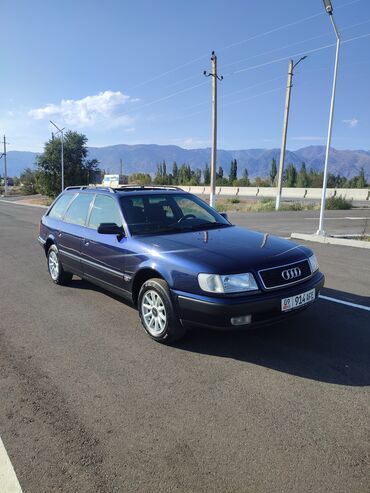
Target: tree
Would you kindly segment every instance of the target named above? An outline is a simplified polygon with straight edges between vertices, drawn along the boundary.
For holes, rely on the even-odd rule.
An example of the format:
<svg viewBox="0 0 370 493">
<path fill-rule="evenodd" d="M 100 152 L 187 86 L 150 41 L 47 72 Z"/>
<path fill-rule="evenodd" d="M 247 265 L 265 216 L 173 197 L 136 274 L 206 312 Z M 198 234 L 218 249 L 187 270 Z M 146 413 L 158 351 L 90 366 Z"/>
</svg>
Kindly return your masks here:
<svg viewBox="0 0 370 493">
<path fill-rule="evenodd" d="M 301 168 L 298 174 L 297 181 L 297 187 L 304 188 L 309 187 L 310 183 L 309 177 L 306 169 L 306 165 L 303 161 L 301 167 Z"/>
<path fill-rule="evenodd" d="M 173 162 L 172 171 L 173 183 L 176 184 L 177 184 L 178 176 L 178 167 L 176 161 Z"/>
<path fill-rule="evenodd" d="M 207 163 L 205 163 L 205 167 L 203 173 L 204 181 L 204 185 L 209 185 L 210 183 L 210 169 Z"/>
<path fill-rule="evenodd" d="M 132 183 L 144 186 L 144 185 L 148 185 L 152 183 L 152 179 L 149 173 L 143 173 L 137 172 L 139 173 L 133 173 L 129 178 L 129 183 Z"/>
<path fill-rule="evenodd" d="M 83 134 L 71 131 L 67 131 L 64 136 L 64 186 L 82 185 L 87 184 L 91 181 L 95 181 L 95 177 L 100 173 L 98 166 L 98 162 L 96 159 L 88 160 L 87 137 Z M 43 153 L 37 157 L 37 187 L 39 192 L 47 195 L 53 197 L 57 196 L 61 190 L 61 139 L 54 137 L 45 143 Z"/>
<path fill-rule="evenodd" d="M 231 161 L 230 167 L 229 180 L 229 184 L 232 185 L 236 182 L 237 178 L 237 160 L 235 159 Z"/>
<path fill-rule="evenodd" d="M 365 176 L 364 167 L 361 167 L 360 170 L 360 175 L 358 176 L 357 183 L 357 188 L 366 188 L 367 186 L 367 184 Z"/>
<path fill-rule="evenodd" d="M 297 179 L 297 172 L 295 167 L 294 164 L 290 163 L 287 168 L 286 171 L 286 175 L 285 179 L 287 187 L 293 187 L 296 185 Z"/>
<path fill-rule="evenodd" d="M 222 186 L 228 184 L 228 180 L 225 178 L 224 177 L 224 171 L 221 165 L 219 167 L 216 173 L 216 185 L 218 186 Z"/>
<path fill-rule="evenodd" d="M 155 183 L 159 185 L 166 185 L 168 182 L 168 178 L 166 164 L 165 160 L 163 160 L 162 163 L 157 164 L 157 169 L 156 174 L 154 180 Z"/>
<path fill-rule="evenodd" d="M 31 169 L 32 168 L 26 168 L 20 176 L 20 181 L 22 185 L 21 193 L 24 195 L 32 195 L 36 193 L 37 193 L 37 173 L 36 171 Z"/>
<path fill-rule="evenodd" d="M 247 168 L 243 169 L 242 178 L 238 180 L 238 185 L 241 186 L 246 186 L 244 187 L 250 186 L 250 182 Z"/>
<path fill-rule="evenodd" d="M 309 177 L 310 181 L 310 186 L 314 188 L 321 188 L 323 184 L 323 172 L 321 173 L 319 173 L 315 170 L 311 168 L 310 171 Z"/>
<path fill-rule="evenodd" d="M 270 176 L 271 186 L 274 186 L 275 180 L 277 174 L 277 170 L 276 159 L 274 158 L 273 157 L 271 165 Z"/>
</svg>

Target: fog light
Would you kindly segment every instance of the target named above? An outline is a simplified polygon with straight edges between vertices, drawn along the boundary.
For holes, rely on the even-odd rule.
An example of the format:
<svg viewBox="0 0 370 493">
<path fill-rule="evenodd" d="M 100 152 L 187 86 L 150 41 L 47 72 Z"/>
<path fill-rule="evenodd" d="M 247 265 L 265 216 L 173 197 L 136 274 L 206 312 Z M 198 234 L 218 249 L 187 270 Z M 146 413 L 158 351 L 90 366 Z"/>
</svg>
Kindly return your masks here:
<svg viewBox="0 0 370 493">
<path fill-rule="evenodd" d="M 247 315 L 245 316 L 235 317 L 231 318 L 231 324 L 235 326 L 244 325 L 251 323 L 252 317 L 251 315 Z"/>
</svg>

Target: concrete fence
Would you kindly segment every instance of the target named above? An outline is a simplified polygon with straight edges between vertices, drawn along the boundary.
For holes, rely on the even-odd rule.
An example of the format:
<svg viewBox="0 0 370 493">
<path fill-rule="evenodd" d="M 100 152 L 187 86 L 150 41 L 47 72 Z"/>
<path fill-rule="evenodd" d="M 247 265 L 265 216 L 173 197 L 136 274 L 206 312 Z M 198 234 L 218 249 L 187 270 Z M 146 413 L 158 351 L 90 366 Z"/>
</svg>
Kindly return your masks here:
<svg viewBox="0 0 370 493">
<path fill-rule="evenodd" d="M 216 195 L 220 196 L 239 197 L 276 198 L 276 187 L 232 187 L 226 186 L 224 187 L 216 187 L 215 189 Z M 282 188 L 282 199 L 294 199 L 298 200 L 302 199 L 319 200 L 321 199 L 322 189 L 318 188 Z M 347 199 L 355 201 L 363 201 L 370 200 L 370 189 L 362 189 L 328 188 L 326 191 L 326 197 L 339 196 L 341 195 Z M 209 195 L 210 191 L 210 186 L 183 186 L 182 189 L 189 192 L 199 195 Z"/>
</svg>

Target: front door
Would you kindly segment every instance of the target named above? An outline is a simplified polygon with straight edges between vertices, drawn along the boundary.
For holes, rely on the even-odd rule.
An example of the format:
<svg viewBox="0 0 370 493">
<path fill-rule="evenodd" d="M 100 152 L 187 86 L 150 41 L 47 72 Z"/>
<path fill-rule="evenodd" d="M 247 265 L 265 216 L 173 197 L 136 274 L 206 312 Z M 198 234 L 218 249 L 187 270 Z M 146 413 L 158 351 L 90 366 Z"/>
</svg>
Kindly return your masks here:
<svg viewBox="0 0 370 493">
<path fill-rule="evenodd" d="M 84 277 L 122 295 L 128 295 L 127 287 L 128 283 L 124 276 L 124 245 L 128 238 L 115 235 L 99 234 L 97 231 L 99 225 L 103 223 L 114 223 L 119 226 L 123 226 L 123 218 L 117 202 L 112 198 L 107 195 L 97 194 L 92 207 L 88 223 L 84 233 L 81 248 L 81 258 Z"/>
</svg>

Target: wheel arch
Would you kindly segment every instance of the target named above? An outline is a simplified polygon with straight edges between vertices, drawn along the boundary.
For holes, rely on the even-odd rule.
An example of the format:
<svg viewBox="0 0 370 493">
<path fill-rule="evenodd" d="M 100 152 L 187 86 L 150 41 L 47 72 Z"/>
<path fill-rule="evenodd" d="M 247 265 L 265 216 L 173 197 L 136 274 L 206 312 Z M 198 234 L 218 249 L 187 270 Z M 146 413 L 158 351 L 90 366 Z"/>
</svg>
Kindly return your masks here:
<svg viewBox="0 0 370 493">
<path fill-rule="evenodd" d="M 133 302 L 137 307 L 138 298 L 141 287 L 147 280 L 155 278 L 159 278 L 167 281 L 165 277 L 157 270 L 153 268 L 149 267 L 145 267 L 138 271 L 135 276 L 133 280 L 132 287 L 132 298 Z"/>
</svg>

